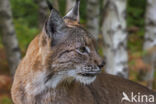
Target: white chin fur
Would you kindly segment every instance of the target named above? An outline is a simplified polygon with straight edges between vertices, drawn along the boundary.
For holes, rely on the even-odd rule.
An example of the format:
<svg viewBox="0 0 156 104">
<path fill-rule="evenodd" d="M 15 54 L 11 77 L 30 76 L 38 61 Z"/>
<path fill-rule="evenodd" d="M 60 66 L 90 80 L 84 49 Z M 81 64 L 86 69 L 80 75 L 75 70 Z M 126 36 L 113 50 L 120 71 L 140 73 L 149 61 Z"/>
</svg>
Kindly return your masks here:
<svg viewBox="0 0 156 104">
<path fill-rule="evenodd" d="M 27 83 L 26 87 L 25 88 L 27 93 L 29 94 L 36 95 L 40 93 L 46 89 L 47 88 L 56 88 L 59 83 L 65 79 L 69 77 L 73 77 L 73 78 L 81 83 L 85 84 L 86 85 L 87 85 L 93 82 L 96 78 L 96 76 L 94 77 L 86 77 L 78 75 L 75 70 L 71 70 L 67 72 L 65 71 L 66 72 L 61 72 L 56 75 L 53 76 L 51 80 L 49 80 L 46 84 L 44 83 L 46 78 L 46 73 L 40 72 L 38 72 L 37 76 L 35 76 L 31 83 Z"/>
<path fill-rule="evenodd" d="M 82 83 L 86 85 L 90 84 L 95 81 L 96 77 L 97 76 L 91 77 L 86 77 L 77 75 L 76 77 L 76 81 L 77 80 Z"/>
<path fill-rule="evenodd" d="M 77 74 L 75 70 L 71 70 L 68 72 L 68 76 L 70 76 L 74 78 L 81 83 L 85 84 L 86 85 L 91 84 L 94 80 L 95 82 L 96 76 L 92 77 L 88 77 L 77 75 Z"/>
</svg>

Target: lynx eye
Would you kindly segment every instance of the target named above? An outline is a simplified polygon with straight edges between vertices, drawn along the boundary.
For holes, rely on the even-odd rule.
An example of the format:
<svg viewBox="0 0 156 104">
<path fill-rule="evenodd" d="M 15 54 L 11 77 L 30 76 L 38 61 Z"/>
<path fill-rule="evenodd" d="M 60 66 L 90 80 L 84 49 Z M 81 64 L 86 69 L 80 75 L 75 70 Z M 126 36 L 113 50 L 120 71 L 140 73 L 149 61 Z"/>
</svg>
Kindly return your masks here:
<svg viewBox="0 0 156 104">
<path fill-rule="evenodd" d="M 76 50 L 80 53 L 89 53 L 90 51 L 91 50 L 87 47 L 81 47 Z"/>
</svg>

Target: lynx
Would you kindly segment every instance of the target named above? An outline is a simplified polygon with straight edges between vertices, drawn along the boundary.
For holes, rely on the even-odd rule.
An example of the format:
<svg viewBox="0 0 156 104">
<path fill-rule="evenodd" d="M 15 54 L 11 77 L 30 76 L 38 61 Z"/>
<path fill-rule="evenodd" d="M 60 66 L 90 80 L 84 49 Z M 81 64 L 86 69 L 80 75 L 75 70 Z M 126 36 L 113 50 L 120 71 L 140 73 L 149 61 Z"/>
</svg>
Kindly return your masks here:
<svg viewBox="0 0 156 104">
<path fill-rule="evenodd" d="M 154 92 L 140 85 L 125 79 L 119 78 L 121 77 L 114 76 L 101 72 L 101 70 L 105 63 L 102 59 L 97 53 L 92 35 L 79 24 L 79 5 L 81 1 L 77 0 L 74 7 L 63 19 L 59 14 L 56 9 L 51 7 L 51 13 L 43 28 L 42 32 L 37 36 L 32 41 L 29 46 L 25 56 L 18 66 L 14 79 L 13 85 L 11 91 L 12 97 L 14 104 L 138 104 L 134 102 L 132 103 L 125 100 L 121 102 L 123 95 L 131 93 L 131 92 L 136 93 L 151 95 L 155 96 Z M 156 104 L 155 101 L 149 104 Z M 145 104 L 144 102 L 140 104 Z"/>
</svg>

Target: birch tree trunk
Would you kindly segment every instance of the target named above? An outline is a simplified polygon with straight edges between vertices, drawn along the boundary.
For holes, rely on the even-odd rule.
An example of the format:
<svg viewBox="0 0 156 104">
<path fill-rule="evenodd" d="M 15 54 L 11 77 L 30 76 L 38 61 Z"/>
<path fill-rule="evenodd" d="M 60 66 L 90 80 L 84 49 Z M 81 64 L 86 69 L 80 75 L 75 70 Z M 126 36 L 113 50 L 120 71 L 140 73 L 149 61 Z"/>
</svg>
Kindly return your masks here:
<svg viewBox="0 0 156 104">
<path fill-rule="evenodd" d="M 128 78 L 128 66 L 127 64 L 128 60 L 127 49 L 126 51 L 127 45 L 127 39 L 126 22 L 125 18 L 126 16 L 126 8 L 127 0 L 105 0 L 104 4 L 105 6 L 105 13 L 104 20 L 102 26 L 102 32 L 104 40 L 105 45 L 104 50 L 104 55 L 106 58 L 106 63 L 107 63 L 105 71 L 108 73 L 115 75 L 122 76 L 120 77 Z"/>
<path fill-rule="evenodd" d="M 57 8 L 55 9 L 59 10 L 59 7 L 58 0 L 52 0 L 52 1 L 54 8 Z"/>
<path fill-rule="evenodd" d="M 39 21 L 38 19 L 39 23 L 39 28 L 42 29 L 46 19 L 47 19 L 49 14 L 48 10 L 48 6 L 46 0 L 36 0 L 37 3 L 39 8 L 38 13 L 39 18 L 38 16 Z"/>
<path fill-rule="evenodd" d="M 71 8 L 72 10 L 72 8 L 74 5 L 76 0 L 66 0 L 66 12 L 68 12 Z"/>
<path fill-rule="evenodd" d="M 96 40 L 98 39 L 99 31 L 99 21 L 100 7 L 99 0 L 87 0 L 87 28 L 90 33 L 94 36 Z"/>
<path fill-rule="evenodd" d="M 14 75 L 15 71 L 17 66 L 20 61 L 21 53 L 20 55 L 20 50 L 18 45 L 18 41 L 17 40 L 16 35 L 13 24 L 11 9 L 9 0 L 0 0 L 0 30 L 2 37 L 2 41 L 6 52 L 8 63 L 10 70 L 11 74 Z"/>
<path fill-rule="evenodd" d="M 147 4 L 146 13 L 145 21 L 146 27 L 145 25 L 146 31 L 145 35 L 144 50 L 147 51 L 151 50 L 151 49 L 156 47 L 156 0 L 147 0 Z M 150 55 L 145 56 L 144 59 L 145 62 L 150 65 L 150 69 L 145 77 L 145 81 L 146 79 L 148 83 L 148 87 L 151 88 L 152 88 L 154 76 L 154 72 L 156 68 L 156 48 L 155 50 L 154 48 L 155 52 L 150 52 Z"/>
</svg>

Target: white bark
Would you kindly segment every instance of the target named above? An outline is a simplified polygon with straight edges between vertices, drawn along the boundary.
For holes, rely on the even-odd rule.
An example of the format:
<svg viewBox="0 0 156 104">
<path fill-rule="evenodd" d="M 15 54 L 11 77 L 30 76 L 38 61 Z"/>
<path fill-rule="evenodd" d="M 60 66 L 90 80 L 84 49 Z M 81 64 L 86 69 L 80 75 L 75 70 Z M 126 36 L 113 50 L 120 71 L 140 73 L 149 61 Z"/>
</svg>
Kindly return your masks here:
<svg viewBox="0 0 156 104">
<path fill-rule="evenodd" d="M 56 8 L 59 12 L 59 7 L 58 0 L 54 0 L 52 1 L 54 8 Z"/>
<path fill-rule="evenodd" d="M 106 72 L 111 74 L 120 76 L 126 78 L 128 78 L 128 66 L 127 64 L 128 60 L 127 49 L 126 51 L 127 45 L 127 39 L 126 22 L 125 18 L 126 16 L 126 8 L 127 0 L 105 0 L 104 5 L 105 3 L 105 15 L 102 27 L 102 32 L 105 44 L 104 50 L 104 54 L 106 58 L 106 64 L 107 62 L 106 68 Z"/>
<path fill-rule="evenodd" d="M 76 0 L 66 0 L 66 13 L 73 8 L 74 4 L 75 4 Z"/>
<path fill-rule="evenodd" d="M 8 63 L 10 70 L 11 74 L 14 75 L 16 68 L 20 60 L 20 56 L 21 56 L 19 48 L 18 43 L 16 36 L 16 35 L 13 24 L 11 9 L 10 5 L 9 0 L 0 0 L 0 32 L 1 30 L 3 44 L 5 49 L 8 61 Z"/>
<path fill-rule="evenodd" d="M 155 47 L 156 45 L 156 0 L 147 0 L 146 18 L 144 19 L 146 19 L 145 24 L 146 22 L 146 28 L 145 39 L 144 46 L 144 50 L 147 51 Z M 145 78 L 148 82 L 149 86 L 147 87 L 152 88 L 152 84 L 154 77 L 154 72 L 156 68 L 156 52 L 151 52 L 150 55 L 145 56 L 144 59 L 147 64 L 149 64 L 151 69 L 149 71 L 145 77 Z"/>
<path fill-rule="evenodd" d="M 87 3 L 87 28 L 89 32 L 93 35 L 96 40 L 98 39 L 99 31 L 99 21 L 100 7 L 99 0 L 88 0 Z"/>
</svg>

